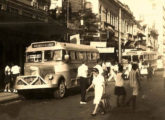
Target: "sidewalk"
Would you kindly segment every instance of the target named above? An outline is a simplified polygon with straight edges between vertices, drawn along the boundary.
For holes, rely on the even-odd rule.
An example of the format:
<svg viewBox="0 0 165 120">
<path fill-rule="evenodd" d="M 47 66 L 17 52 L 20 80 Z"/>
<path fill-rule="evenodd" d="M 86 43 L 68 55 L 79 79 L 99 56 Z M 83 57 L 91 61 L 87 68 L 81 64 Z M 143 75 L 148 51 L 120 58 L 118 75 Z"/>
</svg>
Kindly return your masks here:
<svg viewBox="0 0 165 120">
<path fill-rule="evenodd" d="M 16 93 L 2 92 L 0 92 L 0 103 L 3 103 L 11 101 L 16 100 L 20 98 L 18 94 Z"/>
</svg>

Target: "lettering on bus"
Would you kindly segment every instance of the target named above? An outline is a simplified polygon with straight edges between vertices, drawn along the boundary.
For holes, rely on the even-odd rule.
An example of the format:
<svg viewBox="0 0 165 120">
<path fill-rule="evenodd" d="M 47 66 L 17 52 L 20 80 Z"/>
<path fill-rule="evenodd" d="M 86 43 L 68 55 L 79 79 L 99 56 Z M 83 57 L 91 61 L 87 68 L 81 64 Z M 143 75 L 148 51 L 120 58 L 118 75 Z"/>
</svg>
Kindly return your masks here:
<svg viewBox="0 0 165 120">
<path fill-rule="evenodd" d="M 32 48 L 36 48 L 45 47 L 51 47 L 55 46 L 55 43 L 54 42 L 51 42 L 47 43 L 40 43 L 32 44 Z"/>
</svg>

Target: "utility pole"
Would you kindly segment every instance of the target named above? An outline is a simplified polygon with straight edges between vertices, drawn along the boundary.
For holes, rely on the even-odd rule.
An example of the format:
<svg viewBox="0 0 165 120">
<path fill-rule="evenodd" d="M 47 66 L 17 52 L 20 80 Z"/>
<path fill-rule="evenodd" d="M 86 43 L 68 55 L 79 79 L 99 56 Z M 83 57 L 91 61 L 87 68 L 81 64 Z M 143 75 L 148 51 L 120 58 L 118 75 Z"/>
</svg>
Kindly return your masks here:
<svg viewBox="0 0 165 120">
<path fill-rule="evenodd" d="M 119 8 L 119 17 L 118 21 L 119 19 L 118 24 L 119 24 L 118 31 L 118 62 L 121 63 L 122 54 L 121 41 L 121 11 L 122 13 L 121 8 Z"/>
<path fill-rule="evenodd" d="M 66 12 L 67 10 L 66 20 L 67 24 L 66 22 L 67 26 L 67 29 L 69 29 L 69 22 L 70 14 L 69 16 L 70 8 L 70 0 L 67 0 L 67 8 Z M 67 41 L 68 42 L 70 42 L 69 35 L 68 31 L 67 33 L 67 37 L 66 35 Z"/>
<path fill-rule="evenodd" d="M 69 16 L 70 18 L 69 11 L 70 6 L 69 3 L 70 5 L 70 0 L 67 0 L 67 28 L 69 28 Z"/>
<path fill-rule="evenodd" d="M 82 23 L 80 23 L 82 27 L 82 34 L 81 32 L 82 36 L 81 38 L 83 42 L 84 42 L 84 20 L 85 8 L 84 3 L 85 5 L 85 0 L 82 0 L 81 3 L 82 7 L 81 5 L 81 21 L 80 22 Z"/>
</svg>

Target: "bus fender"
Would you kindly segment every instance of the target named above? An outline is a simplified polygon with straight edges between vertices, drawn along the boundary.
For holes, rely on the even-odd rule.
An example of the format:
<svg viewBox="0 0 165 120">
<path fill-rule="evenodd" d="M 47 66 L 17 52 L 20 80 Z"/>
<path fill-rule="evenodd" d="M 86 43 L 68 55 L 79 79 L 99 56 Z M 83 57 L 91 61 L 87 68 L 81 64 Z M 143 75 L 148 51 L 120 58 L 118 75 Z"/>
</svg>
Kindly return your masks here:
<svg viewBox="0 0 165 120">
<path fill-rule="evenodd" d="M 60 74 L 58 75 L 59 74 L 53 76 L 53 81 L 52 82 L 53 84 L 57 84 L 57 85 L 62 81 L 66 82 L 65 81 L 65 78 L 61 75 Z"/>
</svg>

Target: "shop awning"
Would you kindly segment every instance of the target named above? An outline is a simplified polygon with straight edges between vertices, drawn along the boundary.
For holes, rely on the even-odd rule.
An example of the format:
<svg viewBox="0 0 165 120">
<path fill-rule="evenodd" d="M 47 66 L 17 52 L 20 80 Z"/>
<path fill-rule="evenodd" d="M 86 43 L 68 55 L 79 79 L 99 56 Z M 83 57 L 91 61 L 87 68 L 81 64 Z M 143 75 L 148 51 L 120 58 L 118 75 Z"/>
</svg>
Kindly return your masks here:
<svg viewBox="0 0 165 120">
<path fill-rule="evenodd" d="M 67 30 L 65 29 L 67 28 L 62 25 L 56 22 L 51 23 L 39 22 L 18 22 L 20 23 L 11 22 L 3 23 L 5 22 L 1 23 L 0 24 L 0 30 L 14 31 L 18 31 L 22 32 L 26 34 L 27 33 L 40 34 L 44 35 L 45 34 L 47 36 L 54 34 L 64 34 Z"/>
</svg>

